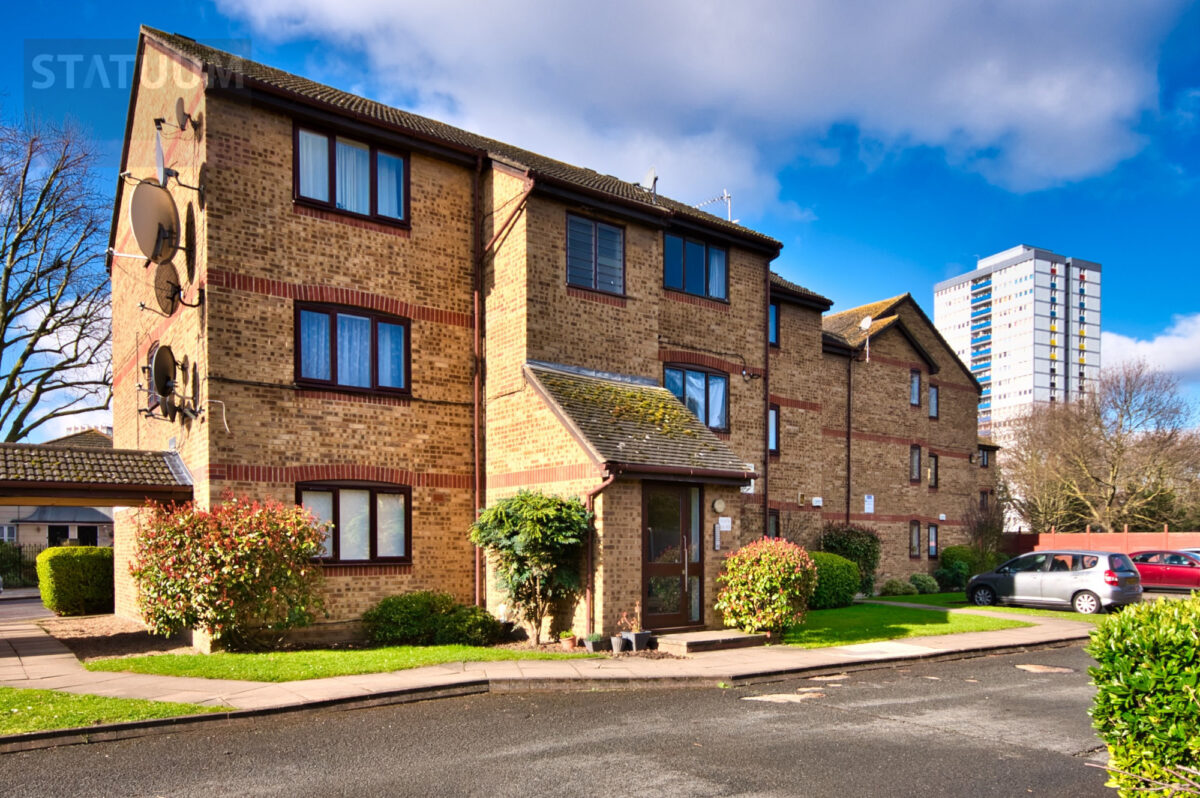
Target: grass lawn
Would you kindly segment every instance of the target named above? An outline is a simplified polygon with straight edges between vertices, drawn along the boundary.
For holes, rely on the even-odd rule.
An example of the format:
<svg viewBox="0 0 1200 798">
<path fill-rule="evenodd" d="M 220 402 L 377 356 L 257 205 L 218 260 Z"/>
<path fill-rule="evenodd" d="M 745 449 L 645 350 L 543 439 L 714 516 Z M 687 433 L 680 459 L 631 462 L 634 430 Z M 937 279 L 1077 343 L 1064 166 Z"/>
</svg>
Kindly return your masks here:
<svg viewBox="0 0 1200 798">
<path fill-rule="evenodd" d="M 1069 611 L 1065 611 L 1009 606 L 976 607 L 968 602 L 964 594 L 960 592 L 909 596 L 873 596 L 872 601 L 896 602 L 921 604 L 948 609 L 971 608 L 1009 614 L 1050 617 L 1095 624 L 1099 622 L 1105 617 L 1103 614 L 1085 615 Z"/>
<path fill-rule="evenodd" d="M 784 636 L 784 643 L 809 648 L 815 648 L 892 640 L 901 638 L 995 630 L 1032 625 L 1015 619 L 1011 621 L 981 616 L 921 609 L 868 604 L 857 604 L 846 608 L 808 612 L 804 625 L 791 628 Z"/>
<path fill-rule="evenodd" d="M 227 711 L 228 707 L 213 707 L 191 704 L 83 695 L 47 690 L 0 687 L 0 733 L 5 735 L 47 730 L 86 727 L 101 723 L 113 723 Z"/>
<path fill-rule="evenodd" d="M 517 660 L 549 660 L 596 656 L 590 655 L 451 645 L 447 646 L 398 646 L 356 650 L 314 650 L 259 653 L 170 654 L 92 660 L 83 664 L 91 671 L 128 671 L 147 674 L 272 682 L 281 682 L 347 675 L 393 671 L 454 662 Z"/>
</svg>

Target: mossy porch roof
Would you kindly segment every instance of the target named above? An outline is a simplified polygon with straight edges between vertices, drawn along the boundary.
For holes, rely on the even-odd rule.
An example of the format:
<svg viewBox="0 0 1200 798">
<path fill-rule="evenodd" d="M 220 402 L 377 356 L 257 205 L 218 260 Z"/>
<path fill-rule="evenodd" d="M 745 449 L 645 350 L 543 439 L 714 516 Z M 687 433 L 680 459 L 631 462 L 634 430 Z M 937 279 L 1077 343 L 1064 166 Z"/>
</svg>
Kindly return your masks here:
<svg viewBox="0 0 1200 798">
<path fill-rule="evenodd" d="M 666 389 L 641 378 L 581 371 L 553 364 L 527 363 L 524 368 L 531 383 L 596 462 L 624 472 L 636 472 L 639 467 L 658 473 L 667 472 L 743 480 L 753 477 L 753 469 Z"/>
<path fill-rule="evenodd" d="M 76 485 L 117 485 L 179 487 L 191 485 L 191 479 L 175 452 L 130 450 L 74 448 L 63 446 L 0 443 L 0 481 L 44 483 L 60 483 Z"/>
</svg>

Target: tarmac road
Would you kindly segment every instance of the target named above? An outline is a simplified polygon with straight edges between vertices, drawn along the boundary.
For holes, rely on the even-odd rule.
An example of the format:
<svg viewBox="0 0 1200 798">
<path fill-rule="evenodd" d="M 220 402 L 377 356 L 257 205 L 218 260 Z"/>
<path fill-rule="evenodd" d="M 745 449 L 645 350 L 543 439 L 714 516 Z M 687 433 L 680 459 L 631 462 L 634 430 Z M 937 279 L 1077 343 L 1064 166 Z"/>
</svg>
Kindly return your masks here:
<svg viewBox="0 0 1200 798">
<path fill-rule="evenodd" d="M 179 795 L 485 795 L 489 796 L 592 795 L 918 796 L 922 798 L 1043 795 L 1064 798 L 1106 795 L 1104 771 L 1084 765 L 1106 759 L 1086 713 L 1094 691 L 1085 672 L 1091 658 L 1075 647 L 857 672 L 832 682 L 801 679 L 737 688 L 485 695 L 363 710 L 318 712 L 227 722 L 180 733 L 0 756 L 0 796 Z M 1030 672 L 1017 665 L 1051 666 L 1067 672 Z"/>
</svg>

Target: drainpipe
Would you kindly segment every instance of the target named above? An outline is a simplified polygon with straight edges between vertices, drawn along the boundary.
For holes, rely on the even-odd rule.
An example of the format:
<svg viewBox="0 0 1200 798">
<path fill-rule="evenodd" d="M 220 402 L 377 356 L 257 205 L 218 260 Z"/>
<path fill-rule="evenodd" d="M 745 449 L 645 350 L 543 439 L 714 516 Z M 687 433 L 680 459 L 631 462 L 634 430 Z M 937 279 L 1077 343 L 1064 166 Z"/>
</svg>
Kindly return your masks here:
<svg viewBox="0 0 1200 798">
<path fill-rule="evenodd" d="M 482 304 L 481 300 L 483 263 L 481 178 L 483 169 L 483 155 L 477 155 L 476 169 L 472 177 L 472 195 L 474 224 L 473 249 L 473 312 L 472 316 L 473 338 L 473 425 L 475 516 L 477 520 L 485 504 L 485 486 L 483 476 L 483 461 L 481 449 L 482 437 L 481 431 L 482 421 L 481 395 L 482 391 L 482 331 L 481 326 Z M 483 560 L 481 547 L 474 546 L 474 602 L 476 606 L 483 606 Z"/>
<path fill-rule="evenodd" d="M 851 451 L 852 437 L 851 430 L 852 414 L 851 410 L 852 394 L 852 366 L 855 356 L 853 352 L 847 357 L 847 384 L 846 407 L 846 458 L 845 469 L 846 473 L 845 484 L 845 523 L 849 525 L 851 518 Z"/>
<path fill-rule="evenodd" d="M 587 579 L 585 588 L 586 628 L 585 635 L 591 635 L 594 631 L 594 612 L 593 607 L 594 585 L 595 551 L 595 531 L 594 519 L 589 528 L 586 552 L 586 569 Z M 614 473 L 609 476 L 598 486 L 585 494 L 585 506 L 589 513 L 593 512 L 595 498 L 616 479 L 616 474 Z"/>
<path fill-rule="evenodd" d="M 764 397 L 764 425 L 762 487 L 763 497 L 762 532 L 765 537 L 769 530 L 769 493 L 770 445 L 769 441 L 770 421 L 770 370 L 769 366 L 770 348 L 770 307 L 771 297 L 770 264 L 764 269 L 764 288 L 763 352 L 764 356 L 763 371 Z M 777 436 L 781 434 L 781 429 L 777 429 Z"/>
</svg>

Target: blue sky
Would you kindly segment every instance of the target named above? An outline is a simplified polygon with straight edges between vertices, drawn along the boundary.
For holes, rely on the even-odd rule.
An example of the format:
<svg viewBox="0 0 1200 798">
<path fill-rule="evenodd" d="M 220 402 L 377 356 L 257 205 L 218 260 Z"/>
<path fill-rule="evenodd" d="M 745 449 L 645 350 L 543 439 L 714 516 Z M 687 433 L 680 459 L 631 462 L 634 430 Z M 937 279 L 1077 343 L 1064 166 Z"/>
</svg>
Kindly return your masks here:
<svg viewBox="0 0 1200 798">
<path fill-rule="evenodd" d="M 49 109 L 28 89 L 29 40 L 56 39 L 41 52 L 71 52 L 82 41 L 126 38 L 131 53 L 140 22 L 203 40 L 240 40 L 258 60 L 577 164 L 634 180 L 656 166 L 661 192 L 693 204 L 730 190 L 735 218 L 784 242 L 776 270 L 832 298 L 837 310 L 909 290 L 931 311 L 933 283 L 973 267 L 975 259 L 1023 242 L 1103 263 L 1103 358 L 1106 364 L 1136 354 L 1174 372 L 1200 397 L 1200 243 L 1200 4 L 1161 0 L 1125 4 L 1044 0 L 968 4 L 955 0 L 865 0 L 853 3 L 613 1 L 602 4 L 294 0 L 136 1 L 120 3 L 24 4 L 6 11 L 0 89 L 6 114 Z M 97 124 L 100 137 L 119 138 L 125 105 L 103 97 L 118 113 Z"/>
</svg>

